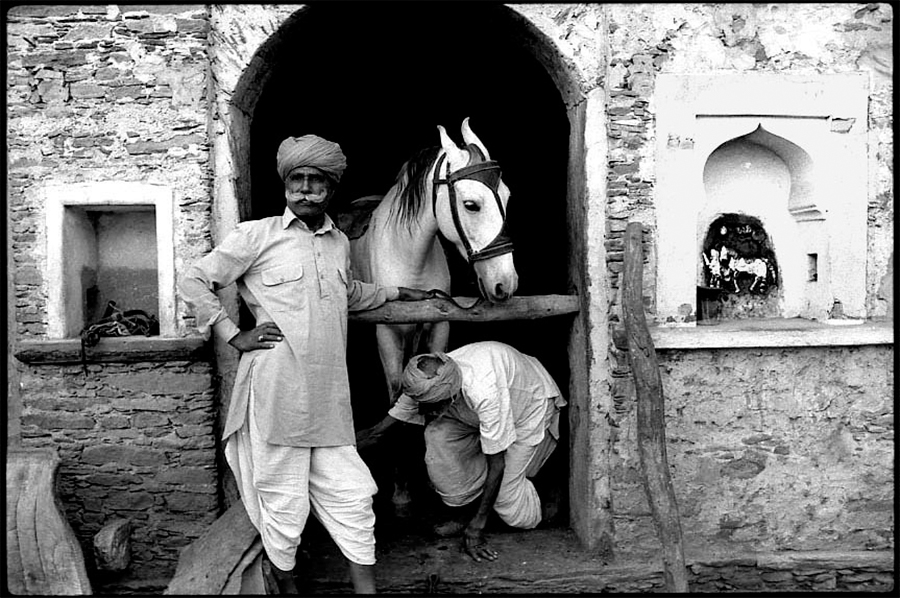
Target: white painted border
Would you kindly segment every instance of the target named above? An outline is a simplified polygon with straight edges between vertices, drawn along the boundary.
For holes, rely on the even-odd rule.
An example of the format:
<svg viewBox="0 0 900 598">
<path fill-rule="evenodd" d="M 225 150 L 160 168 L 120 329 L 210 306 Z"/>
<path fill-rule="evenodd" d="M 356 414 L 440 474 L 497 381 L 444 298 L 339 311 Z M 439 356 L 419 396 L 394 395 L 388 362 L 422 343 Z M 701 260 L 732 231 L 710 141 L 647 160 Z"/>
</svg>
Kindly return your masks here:
<svg viewBox="0 0 900 598">
<path fill-rule="evenodd" d="M 743 73 L 711 74 L 659 74 L 656 79 L 656 179 L 655 199 L 659 258 L 657 264 L 657 321 L 684 322 L 684 305 L 696 310 L 696 294 L 701 198 L 705 197 L 702 174 L 709 155 L 718 145 L 733 138 L 735 132 L 727 127 L 738 127 L 741 134 L 748 132 L 746 120 L 763 122 L 768 131 L 795 143 L 810 154 L 820 170 L 820 207 L 826 209 L 827 259 L 820 265 L 832 283 L 826 297 L 829 307 L 835 298 L 844 305 L 844 314 L 854 318 L 866 318 L 866 282 L 865 278 L 868 186 L 867 159 L 868 76 L 862 72 L 831 74 Z M 819 118 L 825 133 L 783 134 L 792 117 L 807 123 Z M 798 301 L 782 306 L 786 317 L 801 315 L 820 317 L 826 314 L 808 313 L 805 293 L 794 293 Z M 829 123 L 836 118 L 848 119 L 854 125 L 845 133 L 831 132 Z M 779 258 L 780 265 L 793 264 L 800 273 L 801 261 L 789 262 Z M 718 118 L 717 124 L 698 116 Z"/>
<path fill-rule="evenodd" d="M 851 324 L 825 323 L 788 319 L 779 324 L 739 320 L 716 326 L 678 327 L 651 327 L 650 331 L 655 350 L 687 350 L 826 346 L 831 347 L 874 345 L 894 345 L 894 322 L 866 322 L 846 320 L 837 322 L 851 322 Z"/>
<path fill-rule="evenodd" d="M 154 206 L 156 224 L 158 287 L 160 335 L 164 337 L 176 337 L 174 249 L 174 192 L 172 187 L 138 182 L 105 181 L 64 185 L 49 185 L 44 189 L 45 199 L 45 216 L 47 243 L 47 277 L 46 282 L 48 290 L 47 309 L 48 323 L 47 338 L 66 338 L 65 304 L 66 300 L 62 265 L 64 261 L 63 230 L 64 211 L 67 206 L 94 207 Z"/>
</svg>

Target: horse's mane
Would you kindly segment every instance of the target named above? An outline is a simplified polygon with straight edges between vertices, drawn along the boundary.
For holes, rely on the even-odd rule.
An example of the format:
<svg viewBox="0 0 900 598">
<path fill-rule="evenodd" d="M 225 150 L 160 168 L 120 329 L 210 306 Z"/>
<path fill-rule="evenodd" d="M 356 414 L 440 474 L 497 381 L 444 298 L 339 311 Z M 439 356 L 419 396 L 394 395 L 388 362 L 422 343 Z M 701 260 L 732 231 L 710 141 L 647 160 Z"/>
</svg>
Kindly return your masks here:
<svg viewBox="0 0 900 598">
<path fill-rule="evenodd" d="M 409 228 L 417 218 L 426 198 L 427 175 L 431 165 L 436 159 L 441 148 L 437 145 L 419 150 L 403 164 L 398 174 L 391 192 L 395 197 L 391 206 L 390 215 L 398 219 L 399 223 Z"/>
</svg>

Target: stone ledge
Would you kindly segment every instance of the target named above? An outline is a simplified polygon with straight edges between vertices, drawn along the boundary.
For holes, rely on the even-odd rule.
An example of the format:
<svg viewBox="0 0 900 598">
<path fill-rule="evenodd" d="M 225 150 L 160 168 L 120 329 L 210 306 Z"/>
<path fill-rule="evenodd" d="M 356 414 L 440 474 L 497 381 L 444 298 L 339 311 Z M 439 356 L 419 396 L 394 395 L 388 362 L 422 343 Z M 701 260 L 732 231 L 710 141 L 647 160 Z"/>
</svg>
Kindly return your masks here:
<svg viewBox="0 0 900 598">
<path fill-rule="evenodd" d="M 650 326 L 650 332 L 655 350 L 685 350 L 790 347 L 894 345 L 893 320 L 869 321 L 846 325 L 837 325 L 798 318 L 787 319 L 760 319 L 727 321 L 711 326 Z M 623 326 L 619 323 L 613 330 L 613 341 L 619 350 L 628 350 L 627 337 Z"/>
<path fill-rule="evenodd" d="M 133 336 L 101 338 L 97 345 L 85 350 L 86 363 L 132 362 L 156 362 L 193 360 L 207 361 L 211 359 L 211 352 L 205 340 L 201 337 L 170 338 Z M 21 362 L 33 365 L 60 364 L 81 364 L 82 360 L 80 339 L 54 339 L 50 340 L 21 340 L 17 342 L 13 354 Z"/>
<path fill-rule="evenodd" d="M 787 319 L 767 319 L 731 321 L 712 326 L 680 327 L 675 328 L 659 327 L 650 329 L 655 348 L 659 350 L 686 349 L 740 348 L 842 346 L 877 345 L 894 345 L 893 321 L 870 321 L 849 325 L 835 325 L 797 318 Z"/>
</svg>

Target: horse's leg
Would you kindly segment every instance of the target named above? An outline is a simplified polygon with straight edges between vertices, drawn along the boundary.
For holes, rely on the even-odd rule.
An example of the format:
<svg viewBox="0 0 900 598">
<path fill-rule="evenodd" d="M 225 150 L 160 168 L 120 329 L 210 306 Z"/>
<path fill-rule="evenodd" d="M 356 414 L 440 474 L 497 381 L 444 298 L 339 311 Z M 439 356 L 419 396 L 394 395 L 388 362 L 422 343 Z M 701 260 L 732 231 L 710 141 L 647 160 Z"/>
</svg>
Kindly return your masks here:
<svg viewBox="0 0 900 598">
<path fill-rule="evenodd" d="M 393 406 L 400 394 L 400 384 L 404 363 L 404 355 L 407 337 L 415 327 L 406 325 L 399 326 L 376 325 L 376 335 L 379 353 L 388 389 L 389 407 Z"/>
<path fill-rule="evenodd" d="M 449 332 L 450 324 L 446 321 L 434 323 L 430 329 L 427 342 L 428 346 L 428 352 L 446 352 L 449 341 Z"/>
<path fill-rule="evenodd" d="M 415 326 L 396 326 L 376 325 L 376 334 L 379 352 L 388 388 L 389 403 L 392 407 L 399 396 L 400 392 L 404 353 L 407 336 L 413 332 Z M 409 491 L 410 472 L 409 455 L 406 449 L 406 426 L 400 426 L 399 431 L 388 440 L 388 456 L 394 464 L 394 487 L 391 499 L 395 515 L 400 518 L 408 518 L 411 499 Z"/>
</svg>

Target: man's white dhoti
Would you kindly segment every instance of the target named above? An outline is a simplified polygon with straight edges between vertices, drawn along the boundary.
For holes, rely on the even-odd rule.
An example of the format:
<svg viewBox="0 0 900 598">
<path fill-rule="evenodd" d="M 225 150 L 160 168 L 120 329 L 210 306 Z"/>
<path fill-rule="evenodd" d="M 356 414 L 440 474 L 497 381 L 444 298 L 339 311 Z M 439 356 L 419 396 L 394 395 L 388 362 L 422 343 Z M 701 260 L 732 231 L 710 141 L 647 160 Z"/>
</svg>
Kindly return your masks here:
<svg viewBox="0 0 900 598">
<path fill-rule="evenodd" d="M 352 562 L 363 565 L 375 564 L 374 512 L 371 504 L 377 488 L 369 470 L 353 446 L 321 447 L 291 447 L 270 444 L 262 440 L 256 422 L 253 393 L 251 389 L 247 417 L 242 427 L 228 438 L 225 449 L 226 460 L 234 474 L 248 516 L 259 532 L 267 555 L 276 568 L 287 571 L 294 570 L 296 554 L 310 509 L 321 522 L 346 558 Z"/>
<path fill-rule="evenodd" d="M 425 428 L 426 464 L 432 485 L 445 504 L 456 508 L 470 503 L 481 495 L 487 476 L 487 461 L 482 449 L 479 430 L 452 417 L 440 417 Z M 542 517 L 540 497 L 529 478 L 534 477 L 552 453 L 557 443 L 559 410 L 555 405 L 556 397 L 548 400 L 547 414 L 543 439 L 536 446 L 515 442 L 506 449 L 504 472 L 494 509 L 505 524 L 522 529 L 532 529 L 540 523 Z"/>
</svg>

